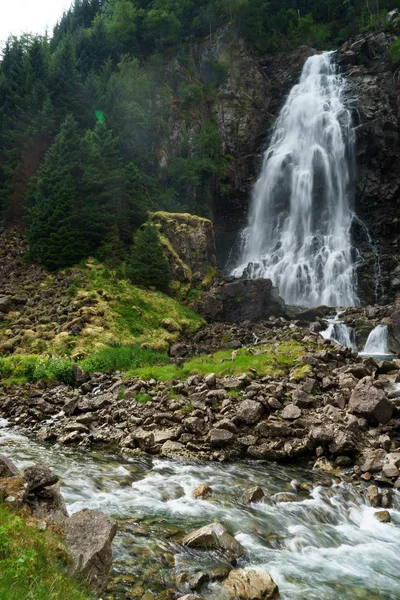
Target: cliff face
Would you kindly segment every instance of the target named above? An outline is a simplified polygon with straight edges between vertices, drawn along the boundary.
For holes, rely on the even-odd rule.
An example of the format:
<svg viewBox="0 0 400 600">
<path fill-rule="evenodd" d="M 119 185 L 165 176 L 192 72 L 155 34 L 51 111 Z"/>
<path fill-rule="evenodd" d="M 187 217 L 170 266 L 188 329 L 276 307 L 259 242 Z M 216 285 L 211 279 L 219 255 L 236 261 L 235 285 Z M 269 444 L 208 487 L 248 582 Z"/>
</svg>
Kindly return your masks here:
<svg viewBox="0 0 400 600">
<path fill-rule="evenodd" d="M 354 115 L 357 125 L 357 160 L 355 210 L 360 222 L 355 224 L 353 233 L 356 247 L 360 250 L 362 263 L 359 269 L 359 293 L 362 299 L 370 303 L 378 301 L 391 301 L 400 290 L 400 97 L 400 71 L 395 71 L 390 60 L 389 47 L 397 37 L 384 33 L 360 36 L 346 43 L 342 48 L 340 54 L 340 61 L 348 77 L 350 93 L 353 97 Z"/>
</svg>

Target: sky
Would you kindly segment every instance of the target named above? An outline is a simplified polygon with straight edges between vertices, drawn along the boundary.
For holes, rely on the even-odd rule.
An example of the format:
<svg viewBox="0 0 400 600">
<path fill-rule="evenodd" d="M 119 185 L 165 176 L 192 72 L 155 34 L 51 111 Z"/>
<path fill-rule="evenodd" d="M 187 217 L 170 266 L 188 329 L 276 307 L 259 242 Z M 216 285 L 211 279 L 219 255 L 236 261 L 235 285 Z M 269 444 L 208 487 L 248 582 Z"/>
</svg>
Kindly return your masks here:
<svg viewBox="0 0 400 600">
<path fill-rule="evenodd" d="M 4 47 L 4 43 L 10 34 L 19 35 L 22 33 L 45 33 L 47 27 L 50 34 L 54 26 L 65 10 L 69 8 L 73 0 L 0 0 L 0 47 Z"/>
</svg>

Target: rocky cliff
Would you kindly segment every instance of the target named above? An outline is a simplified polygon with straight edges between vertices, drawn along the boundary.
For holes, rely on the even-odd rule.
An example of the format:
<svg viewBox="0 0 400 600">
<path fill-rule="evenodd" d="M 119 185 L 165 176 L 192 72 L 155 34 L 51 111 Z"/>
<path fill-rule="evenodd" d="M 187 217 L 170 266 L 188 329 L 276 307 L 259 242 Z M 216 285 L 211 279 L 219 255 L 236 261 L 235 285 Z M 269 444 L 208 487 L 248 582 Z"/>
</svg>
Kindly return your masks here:
<svg viewBox="0 0 400 600">
<path fill-rule="evenodd" d="M 340 60 L 347 73 L 351 94 L 354 100 L 354 114 L 357 125 L 357 161 L 355 211 L 360 221 L 354 225 L 354 237 L 356 245 L 361 252 L 362 260 L 359 271 L 359 291 L 362 299 L 369 302 L 391 300 L 400 291 L 400 220 L 399 216 L 400 198 L 400 77 L 390 61 L 389 48 L 396 38 L 393 34 L 381 32 L 377 34 L 362 35 L 346 43 L 341 49 Z"/>
</svg>

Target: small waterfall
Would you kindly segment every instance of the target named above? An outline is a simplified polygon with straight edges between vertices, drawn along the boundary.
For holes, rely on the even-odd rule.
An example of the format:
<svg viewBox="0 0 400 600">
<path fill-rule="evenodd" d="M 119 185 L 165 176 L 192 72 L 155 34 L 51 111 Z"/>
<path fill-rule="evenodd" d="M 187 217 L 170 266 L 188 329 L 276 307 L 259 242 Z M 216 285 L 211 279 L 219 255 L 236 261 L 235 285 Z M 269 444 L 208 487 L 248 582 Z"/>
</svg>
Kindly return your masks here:
<svg viewBox="0 0 400 600">
<path fill-rule="evenodd" d="M 270 278 L 279 289 L 281 295 L 287 303 L 314 306 L 323 304 L 331 306 L 348 306 L 358 304 L 355 263 L 350 234 L 353 215 L 351 209 L 352 184 L 351 177 L 354 151 L 355 135 L 350 112 L 344 104 L 345 79 L 337 73 L 332 51 L 307 58 L 299 83 L 293 87 L 276 123 L 269 148 L 265 152 L 261 174 L 254 188 L 247 228 L 242 232 L 242 247 L 240 263 L 233 271 L 235 276 L 262 277 Z"/>
<path fill-rule="evenodd" d="M 320 333 L 326 339 L 330 339 L 345 347 L 351 348 L 353 351 L 357 352 L 357 347 L 355 338 L 354 331 L 350 328 L 342 321 L 340 319 L 341 312 L 339 311 L 334 318 L 328 319 L 329 324 L 326 330 Z"/>
<path fill-rule="evenodd" d="M 377 326 L 370 332 L 363 350 L 361 354 L 377 356 L 381 355 L 385 355 L 387 356 L 391 354 L 390 350 L 388 346 L 388 329 L 387 325 L 381 324 Z"/>
</svg>

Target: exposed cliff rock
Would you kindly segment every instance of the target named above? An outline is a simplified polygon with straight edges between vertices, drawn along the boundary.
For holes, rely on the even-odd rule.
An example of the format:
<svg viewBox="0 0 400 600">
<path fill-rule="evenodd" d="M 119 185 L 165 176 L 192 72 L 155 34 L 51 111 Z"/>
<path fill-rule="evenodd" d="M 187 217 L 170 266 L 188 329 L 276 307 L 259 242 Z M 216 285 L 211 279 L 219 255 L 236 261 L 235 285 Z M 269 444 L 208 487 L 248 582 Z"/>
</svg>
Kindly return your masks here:
<svg viewBox="0 0 400 600">
<path fill-rule="evenodd" d="M 354 227 L 355 242 L 362 254 L 363 263 L 359 270 L 359 292 L 362 300 L 372 303 L 378 300 L 391 300 L 400 290 L 400 219 L 399 215 L 400 201 L 400 78 L 390 61 L 389 48 L 397 36 L 382 32 L 377 34 L 362 35 L 346 43 L 341 50 L 340 60 L 347 73 L 351 93 L 354 97 L 355 117 L 358 121 L 357 136 L 357 161 L 355 211 L 362 223 L 356 223 Z M 376 278 L 380 274 L 380 283 Z"/>
<path fill-rule="evenodd" d="M 216 272 L 216 250 L 213 226 L 210 220 L 187 214 L 179 213 L 157 212 L 150 215 L 150 220 L 157 226 L 169 262 L 172 278 L 180 282 L 193 284 L 203 282 L 210 284 Z"/>
<path fill-rule="evenodd" d="M 231 277 L 214 285 L 203 297 L 198 309 L 201 315 L 210 321 L 221 321 L 231 323 L 237 323 L 243 321 L 259 321 L 269 317 L 282 315 L 284 311 L 284 302 L 279 296 L 278 288 L 274 287 L 270 279 L 248 279 Z"/>
</svg>

